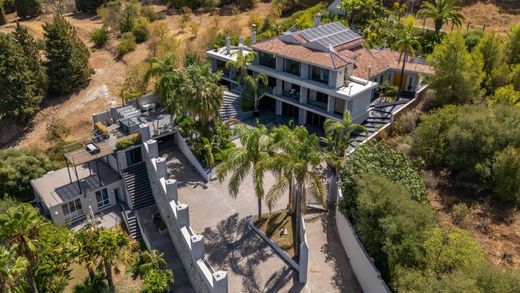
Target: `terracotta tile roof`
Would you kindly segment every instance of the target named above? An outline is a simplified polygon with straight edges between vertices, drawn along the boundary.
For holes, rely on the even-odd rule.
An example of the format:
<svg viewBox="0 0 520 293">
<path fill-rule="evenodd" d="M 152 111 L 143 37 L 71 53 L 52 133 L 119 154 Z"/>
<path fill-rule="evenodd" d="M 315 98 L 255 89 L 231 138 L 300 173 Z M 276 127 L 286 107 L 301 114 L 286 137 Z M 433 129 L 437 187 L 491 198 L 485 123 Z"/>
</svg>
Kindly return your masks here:
<svg viewBox="0 0 520 293">
<path fill-rule="evenodd" d="M 388 69 L 401 69 L 402 63 L 398 62 L 400 53 L 389 49 L 374 49 L 370 50 L 365 48 L 359 48 L 353 51 L 353 52 L 358 54 L 354 68 L 353 75 L 364 79 L 368 79 L 368 68 L 371 67 L 371 75 L 376 75 Z M 406 62 L 405 70 L 413 71 L 425 74 L 433 74 L 433 68 L 420 60 Z"/>
<path fill-rule="evenodd" d="M 284 42 L 278 38 L 274 38 L 252 45 L 255 50 L 273 54 L 295 60 L 303 61 L 303 62 L 330 69 L 338 69 L 354 62 L 353 58 L 348 54 L 341 54 L 336 52 L 312 50 L 301 45 Z"/>
</svg>

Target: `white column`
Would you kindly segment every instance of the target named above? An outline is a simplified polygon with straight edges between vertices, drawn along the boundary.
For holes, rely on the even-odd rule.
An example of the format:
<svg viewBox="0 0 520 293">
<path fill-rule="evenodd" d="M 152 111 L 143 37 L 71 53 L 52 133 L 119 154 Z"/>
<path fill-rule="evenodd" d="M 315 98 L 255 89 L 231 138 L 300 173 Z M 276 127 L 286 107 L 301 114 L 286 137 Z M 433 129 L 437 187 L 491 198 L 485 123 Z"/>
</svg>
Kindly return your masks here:
<svg viewBox="0 0 520 293">
<path fill-rule="evenodd" d="M 278 115 L 282 115 L 282 102 L 279 100 L 275 99 L 275 114 Z"/>
<path fill-rule="evenodd" d="M 329 113 L 333 113 L 334 111 L 334 104 L 335 98 L 332 96 L 328 95 L 327 112 Z"/>
</svg>

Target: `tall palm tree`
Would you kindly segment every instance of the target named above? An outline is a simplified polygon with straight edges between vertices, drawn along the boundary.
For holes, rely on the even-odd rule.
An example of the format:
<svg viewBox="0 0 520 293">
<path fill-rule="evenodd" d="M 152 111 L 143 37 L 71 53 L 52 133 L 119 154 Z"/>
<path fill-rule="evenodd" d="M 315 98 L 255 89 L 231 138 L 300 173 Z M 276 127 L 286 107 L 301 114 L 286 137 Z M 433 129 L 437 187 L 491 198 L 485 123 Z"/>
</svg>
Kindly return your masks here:
<svg viewBox="0 0 520 293">
<path fill-rule="evenodd" d="M 404 91 L 404 84 L 405 82 L 404 75 L 406 63 L 408 60 L 408 58 L 413 58 L 415 55 L 415 48 L 420 49 L 421 46 L 419 42 L 416 37 L 411 30 L 405 29 L 398 36 L 398 38 L 395 43 L 395 47 L 400 53 L 398 61 L 398 64 L 402 63 L 400 79 L 399 83 L 399 87 L 400 91 Z"/>
<path fill-rule="evenodd" d="M 220 73 L 213 73 L 210 68 L 209 64 L 193 64 L 185 69 L 183 73 L 183 87 L 180 91 L 180 93 L 185 99 L 184 106 L 188 113 L 199 118 L 204 124 L 216 117 L 218 117 L 220 108 L 223 102 L 223 89 L 218 83 L 221 77 Z"/>
<path fill-rule="evenodd" d="M 16 255 L 13 248 L 10 249 L 0 246 L 0 291 L 8 293 L 17 291 L 21 285 L 20 282 L 27 270 L 29 264 L 26 258 L 21 256 Z"/>
<path fill-rule="evenodd" d="M 39 211 L 28 204 L 21 204 L 21 205 L 11 208 L 5 213 L 0 215 L 0 240 L 4 242 L 7 246 L 12 246 L 17 254 L 26 258 L 30 265 L 26 271 L 26 275 L 31 292 L 38 292 L 37 286 L 35 281 L 34 274 L 39 262 L 38 250 L 40 246 L 40 231 L 44 226 L 50 224 L 40 215 Z"/>
<path fill-rule="evenodd" d="M 254 113 L 258 113 L 258 97 L 259 97 L 261 93 L 260 94 L 261 85 L 262 85 L 266 86 L 268 83 L 268 79 L 266 75 L 262 73 L 258 73 L 255 78 L 247 74 L 244 78 L 246 84 L 250 86 L 254 93 Z"/>
<path fill-rule="evenodd" d="M 431 18 L 434 22 L 435 32 L 439 33 L 444 23 L 451 22 L 458 26 L 462 25 L 462 21 L 465 19 L 461 12 L 462 12 L 462 8 L 459 6 L 459 2 L 455 0 L 434 0 L 434 2 L 422 2 L 421 8 L 418 12 L 418 15 L 424 18 Z"/>
<path fill-rule="evenodd" d="M 321 178 L 319 168 L 322 160 L 322 156 L 319 146 L 319 138 L 315 135 L 309 134 L 306 128 L 301 125 L 292 129 L 286 126 L 282 126 L 273 130 L 272 141 L 272 148 L 275 152 L 272 161 L 269 165 L 278 176 L 274 184 L 268 192 L 266 199 L 269 205 L 285 194 L 290 185 L 295 183 L 295 187 L 294 194 L 289 193 L 289 198 L 294 197 L 294 205 L 295 211 L 289 211 L 296 216 L 296 240 L 300 239 L 299 235 L 301 224 L 301 217 L 306 208 L 307 186 L 314 194 L 316 199 L 323 202 L 325 201 L 325 190 Z M 298 250 L 299 243 L 295 246 Z"/>
<path fill-rule="evenodd" d="M 117 265 L 121 263 L 130 263 L 133 259 L 132 255 L 135 248 L 136 244 L 123 230 L 108 230 L 110 229 L 99 228 L 99 236 L 96 248 L 98 254 L 100 258 L 106 274 L 108 283 L 110 288 L 114 288 L 113 276 L 112 272 L 114 267 L 117 272 Z"/>
<path fill-rule="evenodd" d="M 352 122 L 352 118 L 349 112 L 345 111 L 342 120 L 328 119 L 324 122 L 324 126 L 325 136 L 322 140 L 326 146 L 325 159 L 327 162 L 332 173 L 331 184 L 329 190 L 329 194 L 331 195 L 330 202 L 335 202 L 337 176 L 343 168 L 345 160 L 345 153 L 353 139 L 352 134 L 356 132 L 367 132 L 367 129 L 363 126 Z"/>
<path fill-rule="evenodd" d="M 238 51 L 236 60 L 232 60 L 227 62 L 225 66 L 226 66 L 226 70 L 232 68 L 236 71 L 237 75 L 237 82 L 241 82 L 248 75 L 247 73 L 247 69 L 250 64 L 254 61 L 256 57 L 256 53 L 252 52 L 245 54 L 244 55 L 242 51 Z"/>
<path fill-rule="evenodd" d="M 77 258 L 81 264 L 85 265 L 89 275 L 90 280 L 94 280 L 95 274 L 94 269 L 97 265 L 99 256 L 97 252 L 97 247 L 99 239 L 100 234 L 98 229 L 94 229 L 86 228 L 87 229 L 82 229 L 75 233 L 74 234 L 75 241 L 75 245 L 77 252 Z"/>
<path fill-rule="evenodd" d="M 159 98 L 166 106 L 171 113 L 175 113 L 179 111 L 183 101 L 182 96 L 179 94 L 184 85 L 181 72 L 177 68 L 177 59 L 175 55 L 171 54 L 162 60 L 155 57 L 150 59 L 150 67 L 144 77 L 145 83 L 149 83 L 152 78 L 156 78 L 156 86 L 155 90 L 159 97 Z"/>
<path fill-rule="evenodd" d="M 251 174 L 255 188 L 255 192 L 258 202 L 258 219 L 261 219 L 262 211 L 262 200 L 264 197 L 264 174 L 267 170 L 268 162 L 271 157 L 269 150 L 269 130 L 263 125 L 258 123 L 257 127 L 252 128 L 245 125 L 238 125 L 237 132 L 241 134 L 240 140 L 241 146 L 235 148 L 228 154 L 226 158 L 217 169 L 217 177 L 221 183 L 230 172 L 232 174 L 228 185 L 228 189 L 231 196 L 235 198 L 238 194 L 239 188 L 247 174 Z"/>
</svg>

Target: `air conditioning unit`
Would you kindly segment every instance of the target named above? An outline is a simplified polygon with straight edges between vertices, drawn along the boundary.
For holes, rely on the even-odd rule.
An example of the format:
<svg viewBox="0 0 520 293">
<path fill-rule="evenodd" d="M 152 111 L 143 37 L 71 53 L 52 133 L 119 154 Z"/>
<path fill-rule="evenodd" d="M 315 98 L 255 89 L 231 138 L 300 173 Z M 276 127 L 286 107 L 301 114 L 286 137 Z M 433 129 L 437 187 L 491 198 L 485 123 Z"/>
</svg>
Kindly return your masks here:
<svg viewBox="0 0 520 293">
<path fill-rule="evenodd" d="M 100 151 L 100 149 L 96 144 L 92 143 L 87 143 L 85 147 L 88 152 L 93 155 L 99 153 Z"/>
</svg>

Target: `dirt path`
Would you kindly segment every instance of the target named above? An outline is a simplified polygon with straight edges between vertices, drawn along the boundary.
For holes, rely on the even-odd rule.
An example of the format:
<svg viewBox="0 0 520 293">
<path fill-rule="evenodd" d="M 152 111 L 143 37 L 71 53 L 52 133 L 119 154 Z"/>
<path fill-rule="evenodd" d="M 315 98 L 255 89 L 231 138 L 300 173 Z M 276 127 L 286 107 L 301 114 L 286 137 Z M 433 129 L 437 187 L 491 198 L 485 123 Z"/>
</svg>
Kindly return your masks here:
<svg viewBox="0 0 520 293">
<path fill-rule="evenodd" d="M 130 66 L 147 59 L 148 53 L 147 44 L 141 44 L 137 46 L 136 50 L 126 55 L 121 60 L 117 59 L 111 49 L 115 46 L 115 41 L 111 40 L 108 46 L 109 50 L 92 50 L 89 62 L 91 66 L 95 71 L 88 85 L 83 89 L 69 96 L 56 98 L 44 103 L 41 110 L 32 121 L 32 128 L 14 143 L 14 147 L 32 147 L 43 150 L 51 146 L 45 139 L 48 127 L 53 118 L 57 117 L 64 120 L 71 130 L 71 134 L 66 140 L 75 140 L 88 139 L 90 135 L 91 123 L 91 114 L 106 111 L 111 105 L 120 104 L 118 94 L 123 84 L 126 71 Z M 187 26 L 182 32 L 178 26 L 180 15 L 172 15 L 158 21 L 166 24 L 174 35 L 178 37 L 182 47 L 186 47 L 187 43 L 193 43 L 195 48 L 201 49 L 201 41 L 206 29 L 214 19 L 213 15 L 206 13 L 198 15 L 191 15 L 191 20 L 198 24 L 198 36 L 194 37 Z M 249 19 L 252 13 L 263 18 L 269 14 L 271 3 L 258 3 L 257 7 L 250 11 L 240 13 L 236 16 L 232 14 L 230 9 L 223 9 L 218 16 L 218 23 L 221 30 L 229 26 L 241 27 L 241 33 L 244 37 L 250 34 Z M 101 26 L 101 21 L 89 14 L 66 14 L 67 20 L 74 26 L 80 38 L 90 47 L 93 46 L 88 37 L 94 29 Z M 42 24 L 52 19 L 52 15 L 44 15 L 37 18 L 21 22 L 23 26 L 27 27 L 31 34 L 37 38 L 43 38 Z M 0 27 L 0 32 L 9 32 L 15 29 L 16 24 L 12 22 Z M 165 6 L 155 6 L 156 10 L 164 10 Z M 13 22 L 16 18 L 11 14 L 7 18 Z"/>
</svg>

